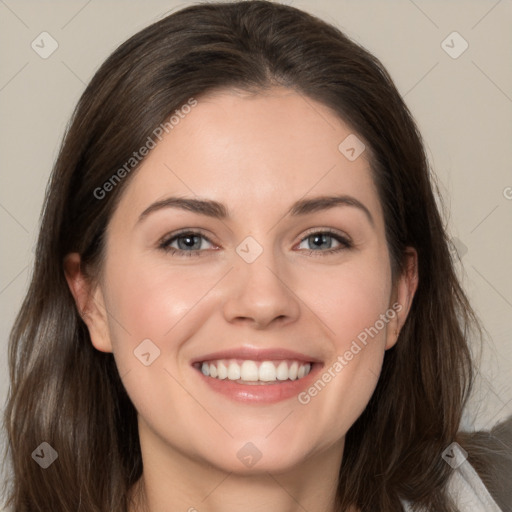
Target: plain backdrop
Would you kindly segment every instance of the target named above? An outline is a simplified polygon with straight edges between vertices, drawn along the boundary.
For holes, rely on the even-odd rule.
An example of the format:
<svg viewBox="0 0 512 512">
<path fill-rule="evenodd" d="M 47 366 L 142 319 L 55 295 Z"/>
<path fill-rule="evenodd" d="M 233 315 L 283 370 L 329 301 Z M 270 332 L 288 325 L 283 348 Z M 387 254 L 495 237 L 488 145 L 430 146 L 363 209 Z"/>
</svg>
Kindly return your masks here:
<svg viewBox="0 0 512 512">
<path fill-rule="evenodd" d="M 419 125 L 446 205 L 445 218 L 453 244 L 462 259 L 458 269 L 464 286 L 487 332 L 475 393 L 466 410 L 462 427 L 467 430 L 488 429 L 512 413 L 512 66 L 512 0 L 451 1 L 401 0 L 294 0 L 285 2 L 314 14 L 333 24 L 376 55 L 386 66 Z M 46 184 L 67 122 L 76 103 L 97 68 L 114 49 L 128 37 L 153 22 L 191 2 L 161 1 L 30 1 L 0 0 L 0 146 L 1 168 L 0 195 L 1 253 L 0 296 L 1 305 L 0 374 L 0 397 L 3 409 L 8 389 L 7 356 L 8 335 L 27 288 L 34 258 L 33 251 Z M 45 59 L 31 45 L 45 38 L 47 50 L 52 40 L 39 34 L 47 32 L 59 47 Z"/>
</svg>

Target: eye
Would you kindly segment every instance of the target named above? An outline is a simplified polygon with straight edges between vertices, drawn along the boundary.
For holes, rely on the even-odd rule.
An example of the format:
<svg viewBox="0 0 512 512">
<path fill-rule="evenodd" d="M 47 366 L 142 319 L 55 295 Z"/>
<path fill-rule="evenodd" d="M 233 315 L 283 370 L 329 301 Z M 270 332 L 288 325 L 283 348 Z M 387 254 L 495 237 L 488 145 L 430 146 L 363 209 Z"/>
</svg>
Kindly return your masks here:
<svg viewBox="0 0 512 512">
<path fill-rule="evenodd" d="M 315 247 L 315 249 L 306 249 L 307 254 L 312 255 L 322 255 L 336 253 L 352 247 L 352 244 L 349 239 L 336 232 L 329 230 L 325 230 L 321 231 L 316 231 L 312 232 L 302 240 L 299 246 L 305 243 L 310 244 L 310 246 Z M 336 247 L 332 248 L 333 240 L 339 245 Z M 327 250 L 322 250 L 322 247 L 326 247 Z"/>
<path fill-rule="evenodd" d="M 211 241 L 205 236 L 199 232 L 189 231 L 176 234 L 169 238 L 164 239 L 159 245 L 159 248 L 173 255 L 184 256 L 199 256 L 204 248 L 202 242 L 204 240 L 213 245 Z M 177 247 L 172 245 L 177 243 Z"/>
<path fill-rule="evenodd" d="M 164 239 L 159 244 L 160 249 L 172 255 L 181 256 L 199 256 L 206 250 L 202 242 L 205 241 L 211 245 L 215 246 L 208 238 L 200 232 L 194 231 L 182 231 Z M 315 249 L 304 249 L 308 255 L 325 255 L 339 252 L 352 247 L 350 240 L 338 233 L 331 230 L 319 230 L 311 231 L 306 237 L 301 240 L 299 246 L 305 243 L 309 244 Z M 333 247 L 333 241 L 338 246 Z"/>
</svg>

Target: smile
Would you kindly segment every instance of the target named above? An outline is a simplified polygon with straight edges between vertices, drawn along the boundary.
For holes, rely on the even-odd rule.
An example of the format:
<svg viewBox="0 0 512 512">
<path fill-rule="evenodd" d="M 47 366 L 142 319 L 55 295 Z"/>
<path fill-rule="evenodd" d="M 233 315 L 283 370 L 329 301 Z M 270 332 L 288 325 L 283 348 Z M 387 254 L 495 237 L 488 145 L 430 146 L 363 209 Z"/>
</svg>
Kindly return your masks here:
<svg viewBox="0 0 512 512">
<path fill-rule="evenodd" d="M 233 401 L 246 404 L 269 405 L 295 397 L 315 380 L 324 364 L 319 358 L 312 354 L 301 353 L 283 348 L 259 348 L 248 346 L 241 347 L 204 354 L 192 360 L 191 364 L 206 393 L 212 391 L 217 395 L 221 395 Z"/>
<path fill-rule="evenodd" d="M 262 361 L 231 359 L 220 359 L 222 360 L 207 361 L 197 364 L 197 366 L 205 376 L 220 380 L 227 380 L 236 382 L 240 384 L 253 385 L 299 380 L 308 375 L 311 371 L 312 363 L 305 363 L 301 361 L 291 360 Z"/>
</svg>

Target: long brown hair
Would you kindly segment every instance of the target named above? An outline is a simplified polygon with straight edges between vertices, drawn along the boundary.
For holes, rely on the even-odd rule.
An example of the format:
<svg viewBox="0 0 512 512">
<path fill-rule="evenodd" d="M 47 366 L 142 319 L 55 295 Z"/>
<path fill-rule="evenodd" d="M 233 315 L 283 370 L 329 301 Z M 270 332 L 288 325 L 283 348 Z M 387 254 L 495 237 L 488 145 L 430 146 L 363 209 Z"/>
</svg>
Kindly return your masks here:
<svg viewBox="0 0 512 512">
<path fill-rule="evenodd" d="M 456 511 L 445 490 L 451 469 L 440 456 L 447 446 L 456 441 L 463 408 L 473 381 L 473 367 L 467 339 L 471 330 L 479 334 L 478 323 L 454 272 L 447 235 L 436 202 L 436 187 L 430 172 L 421 138 L 410 113 L 380 61 L 333 26 L 296 8 L 264 1 L 196 4 L 167 16 L 128 39 L 101 66 L 79 100 L 56 161 L 46 195 L 31 284 L 11 333 L 9 352 L 11 389 L 4 417 L 13 477 L 9 501 L 16 512 L 128 511 L 128 492 L 143 473 L 135 410 L 121 382 L 112 354 L 95 351 L 64 277 L 62 260 L 69 252 L 78 252 L 92 277 L 101 266 L 105 230 L 123 190 L 137 169 L 136 165 L 100 199 L 97 192 L 153 134 L 154 130 L 190 99 L 223 87 L 259 92 L 275 85 L 288 87 L 333 109 L 365 142 L 371 155 L 371 167 L 384 213 L 387 239 L 394 275 L 402 271 L 406 246 L 415 247 L 419 260 L 419 284 L 411 310 L 396 345 L 386 352 L 380 379 L 369 404 L 347 434 L 336 505 L 339 512 L 354 504 L 365 512 L 402 510 L 401 498 L 435 511 Z M 30 455 L 44 441 L 58 452 L 58 461 L 43 471 Z"/>
</svg>

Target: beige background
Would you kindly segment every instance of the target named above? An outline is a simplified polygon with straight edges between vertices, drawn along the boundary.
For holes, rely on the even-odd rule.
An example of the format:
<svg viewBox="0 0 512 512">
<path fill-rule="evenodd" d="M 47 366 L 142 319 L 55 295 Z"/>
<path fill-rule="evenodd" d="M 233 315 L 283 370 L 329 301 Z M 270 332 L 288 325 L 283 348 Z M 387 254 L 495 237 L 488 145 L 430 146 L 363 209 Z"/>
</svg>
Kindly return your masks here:
<svg viewBox="0 0 512 512">
<path fill-rule="evenodd" d="M 462 258 L 460 270 L 464 285 L 488 333 L 477 389 L 464 418 L 463 427 L 467 429 L 488 429 L 512 413 L 512 87 L 512 0 L 432 1 L 408 0 L 378 1 L 295 0 L 285 2 L 315 14 L 336 25 L 375 54 L 389 70 L 417 121 L 422 132 L 447 205 L 446 217 L 450 232 Z M 168 13 L 191 3 L 170 1 L 28 1 L 0 0 L 0 150 L 1 160 L 0 215 L 2 246 L 0 284 L 1 315 L 0 362 L 0 397 L 3 406 L 8 387 L 6 350 L 8 333 L 26 290 L 33 260 L 33 249 L 45 187 L 67 121 L 78 98 L 100 64 L 127 37 Z M 48 59 L 42 59 L 30 45 L 44 30 L 58 42 L 58 48 Z M 440 45 L 455 30 L 470 44 L 458 58 L 452 59 Z M 457 50 L 462 41 L 447 42 Z"/>
</svg>

